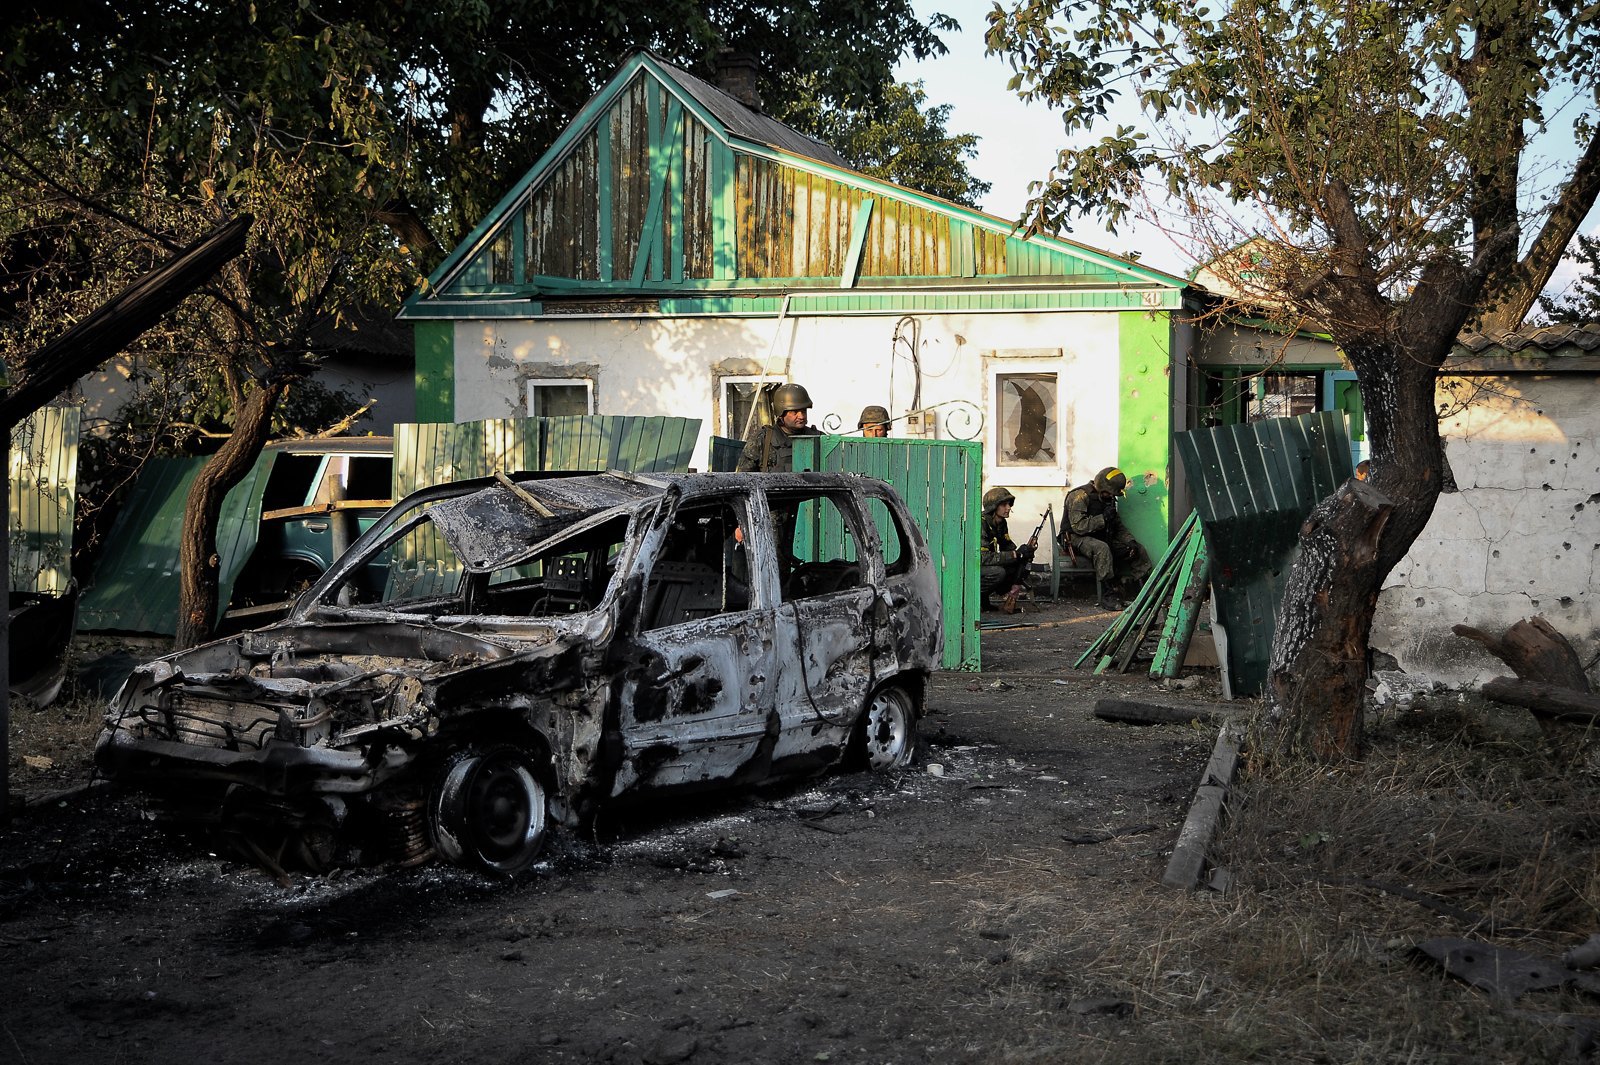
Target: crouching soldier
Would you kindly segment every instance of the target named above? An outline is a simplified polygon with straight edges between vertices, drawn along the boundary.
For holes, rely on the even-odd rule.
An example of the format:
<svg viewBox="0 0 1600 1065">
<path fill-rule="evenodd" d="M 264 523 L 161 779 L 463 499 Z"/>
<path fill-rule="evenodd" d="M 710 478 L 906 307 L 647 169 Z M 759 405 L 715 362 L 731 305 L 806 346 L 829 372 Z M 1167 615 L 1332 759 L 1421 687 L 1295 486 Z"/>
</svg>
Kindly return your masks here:
<svg viewBox="0 0 1600 1065">
<path fill-rule="evenodd" d="M 1006 613 L 1017 613 L 1016 599 L 1024 587 L 1024 573 L 1036 550 L 1037 542 L 1032 539 L 1019 550 L 1009 535 L 1007 520 L 1015 501 L 1015 496 L 1003 487 L 992 487 L 982 497 L 982 512 L 980 554 L 980 583 L 982 591 L 982 610 L 996 609 L 990 597 L 998 592 L 1004 597 L 999 609 Z"/>
<path fill-rule="evenodd" d="M 1151 572 L 1152 567 L 1145 549 L 1122 524 L 1117 509 L 1117 500 L 1125 491 L 1127 476 L 1117 467 L 1107 467 L 1095 474 L 1091 482 L 1072 489 L 1066 495 L 1063 506 L 1065 521 L 1060 537 L 1064 548 L 1089 558 L 1094 567 L 1097 579 L 1104 587 L 1121 578 L 1124 598 L 1131 597 Z M 1102 605 L 1119 610 L 1124 603 L 1113 594 L 1105 597 Z"/>
</svg>

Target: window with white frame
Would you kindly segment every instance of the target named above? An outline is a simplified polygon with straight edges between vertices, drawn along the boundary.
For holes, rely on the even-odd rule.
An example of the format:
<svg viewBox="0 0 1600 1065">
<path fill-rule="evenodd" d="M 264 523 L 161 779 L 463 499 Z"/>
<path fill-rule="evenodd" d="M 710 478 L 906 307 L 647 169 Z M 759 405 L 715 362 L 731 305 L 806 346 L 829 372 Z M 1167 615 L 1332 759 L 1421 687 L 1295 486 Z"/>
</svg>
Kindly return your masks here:
<svg viewBox="0 0 1600 1065">
<path fill-rule="evenodd" d="M 764 418 L 764 411 L 758 409 L 752 421 L 751 414 L 759 399 L 764 393 L 768 393 L 782 382 L 770 377 L 725 375 L 720 378 L 720 407 L 722 435 L 734 439 L 745 439 L 747 426 L 752 430 L 766 423 L 770 418 Z"/>
<path fill-rule="evenodd" d="M 996 465 L 1004 467 L 1056 467 L 1060 464 L 1061 432 L 1059 423 L 1058 374 L 1043 372 L 1010 372 L 994 374 L 993 410 L 996 420 L 995 433 Z"/>
<path fill-rule="evenodd" d="M 594 413 L 593 392 L 593 381 L 582 378 L 537 378 L 527 380 L 527 409 L 530 417 L 552 417 L 578 415 L 589 415 Z"/>
</svg>

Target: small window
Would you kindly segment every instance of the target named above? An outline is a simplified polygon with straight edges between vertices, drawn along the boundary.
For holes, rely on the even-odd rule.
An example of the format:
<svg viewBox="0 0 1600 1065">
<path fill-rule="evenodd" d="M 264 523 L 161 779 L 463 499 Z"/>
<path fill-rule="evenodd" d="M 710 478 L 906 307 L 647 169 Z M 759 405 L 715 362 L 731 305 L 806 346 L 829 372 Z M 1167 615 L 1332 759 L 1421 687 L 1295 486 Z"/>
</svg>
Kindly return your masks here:
<svg viewBox="0 0 1600 1065">
<path fill-rule="evenodd" d="M 1059 465 L 1058 385 L 1056 373 L 1007 373 L 995 375 L 995 396 L 997 465 L 1020 467 L 1053 467 Z"/>
<path fill-rule="evenodd" d="M 305 506 L 310 502 L 322 456 L 311 454 L 280 452 L 274 461 L 262 499 L 262 509 L 267 512 Z"/>
<path fill-rule="evenodd" d="M 871 499 L 867 503 L 869 513 L 876 527 L 882 547 L 884 561 L 887 575 L 893 576 L 909 572 L 913 556 L 898 516 L 883 500 Z"/>
<path fill-rule="evenodd" d="M 1257 380 L 1256 392 L 1248 408 L 1247 421 L 1255 421 L 1314 413 L 1321 409 L 1319 389 L 1323 375 L 1319 372 L 1292 374 L 1263 374 Z"/>
<path fill-rule="evenodd" d="M 780 382 L 769 378 L 724 376 L 720 378 L 721 384 L 721 402 L 722 435 L 735 439 L 745 439 L 748 431 L 772 421 L 767 397 Z M 750 417 L 754 408 L 754 418 Z"/>
<path fill-rule="evenodd" d="M 391 496 L 392 460 L 381 456 L 330 455 L 313 502 L 319 504 L 328 503 L 338 500 L 385 500 Z"/>
<path fill-rule="evenodd" d="M 530 417 L 553 417 L 594 414 L 592 383 L 589 379 L 572 378 L 568 379 L 534 379 L 527 382 L 527 407 Z"/>
</svg>

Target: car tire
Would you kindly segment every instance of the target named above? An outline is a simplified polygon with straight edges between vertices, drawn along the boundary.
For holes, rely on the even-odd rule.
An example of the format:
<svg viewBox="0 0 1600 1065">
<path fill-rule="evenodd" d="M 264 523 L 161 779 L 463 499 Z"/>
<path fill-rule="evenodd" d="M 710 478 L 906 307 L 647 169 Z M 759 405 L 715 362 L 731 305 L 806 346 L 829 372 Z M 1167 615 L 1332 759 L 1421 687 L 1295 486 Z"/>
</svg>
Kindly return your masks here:
<svg viewBox="0 0 1600 1065">
<path fill-rule="evenodd" d="M 858 741 L 868 769 L 881 772 L 902 769 L 910 765 L 917 754 L 919 743 L 919 728 L 914 702 L 904 688 L 891 684 L 877 690 L 869 699 L 860 721 Z"/>
<path fill-rule="evenodd" d="M 502 746 L 485 750 L 465 749 L 451 756 L 443 766 L 438 785 L 429 804 L 429 826 L 437 852 L 445 860 L 492 875 L 511 876 L 531 866 L 545 843 L 548 809 L 546 793 L 532 760 L 519 748 Z"/>
</svg>

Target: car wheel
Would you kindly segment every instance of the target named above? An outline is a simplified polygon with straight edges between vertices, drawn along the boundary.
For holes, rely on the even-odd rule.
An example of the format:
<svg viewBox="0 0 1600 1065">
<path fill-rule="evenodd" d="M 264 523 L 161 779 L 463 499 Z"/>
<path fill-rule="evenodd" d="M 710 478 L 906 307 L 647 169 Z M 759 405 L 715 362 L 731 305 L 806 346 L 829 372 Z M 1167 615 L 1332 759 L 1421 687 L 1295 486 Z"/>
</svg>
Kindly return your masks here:
<svg viewBox="0 0 1600 1065">
<path fill-rule="evenodd" d="M 902 688 L 891 685 L 874 692 L 862 717 L 862 739 L 868 767 L 876 772 L 907 767 L 915 756 L 918 744 L 918 724 L 912 700 Z"/>
<path fill-rule="evenodd" d="M 430 825 L 437 851 L 445 860 L 495 875 L 512 875 L 529 867 L 537 857 L 545 840 L 548 811 L 545 791 L 528 756 L 517 748 L 499 747 L 485 751 L 463 750 L 447 760 L 438 788 L 429 807 Z"/>
</svg>

